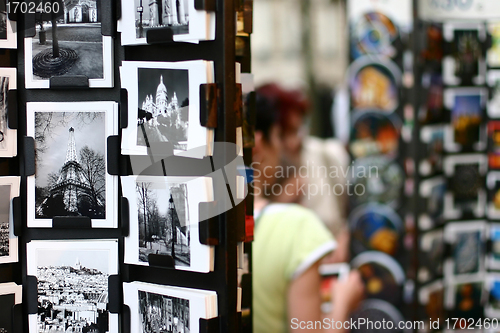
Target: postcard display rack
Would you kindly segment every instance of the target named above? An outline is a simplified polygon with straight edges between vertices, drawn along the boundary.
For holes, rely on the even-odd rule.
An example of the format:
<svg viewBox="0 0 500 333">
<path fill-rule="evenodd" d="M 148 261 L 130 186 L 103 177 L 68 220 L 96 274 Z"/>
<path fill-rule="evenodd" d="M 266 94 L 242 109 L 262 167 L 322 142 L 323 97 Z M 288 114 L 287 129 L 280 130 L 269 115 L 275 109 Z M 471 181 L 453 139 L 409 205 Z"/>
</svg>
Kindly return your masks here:
<svg viewBox="0 0 500 333">
<path fill-rule="evenodd" d="M 406 241 L 412 229 L 412 221 L 407 219 L 405 215 L 409 201 L 404 191 L 405 185 L 404 157 L 409 141 L 407 126 L 402 122 L 411 107 L 410 91 L 413 83 L 411 39 L 413 26 L 413 5 L 411 0 L 399 1 L 372 1 L 350 0 L 347 7 L 350 32 L 350 64 L 347 77 L 350 95 L 350 115 L 351 127 L 349 150 L 352 160 L 350 176 L 350 213 L 348 219 L 351 236 L 351 267 L 359 269 L 365 282 L 368 299 L 364 302 L 355 316 L 366 318 L 384 318 L 388 321 L 397 322 L 408 316 L 412 309 L 407 306 L 408 297 L 407 278 L 411 279 L 411 245 Z"/>
<path fill-rule="evenodd" d="M 0 3 L 0 204 L 0 331 L 13 333 L 50 331 L 109 332 L 126 333 L 164 331 L 214 332 L 251 332 L 251 243 L 253 232 L 253 202 L 246 195 L 246 170 L 243 162 L 251 164 L 251 148 L 248 138 L 252 136 L 253 94 L 247 94 L 243 108 L 242 80 L 251 88 L 250 67 L 251 1 L 228 0 L 144 1 L 90 0 L 83 5 L 59 1 L 36 1 L 34 11 Z"/>
<path fill-rule="evenodd" d="M 417 116 L 414 125 L 415 167 L 415 216 L 418 227 L 418 263 L 416 285 L 416 292 L 420 318 L 426 318 L 426 331 L 435 331 L 445 329 L 470 329 L 488 332 L 496 329 L 495 321 L 499 319 L 498 304 L 498 251 L 496 243 L 499 217 L 497 200 L 498 182 L 498 136 L 497 90 L 498 82 L 498 39 L 499 3 L 494 1 L 458 1 L 447 6 L 443 3 L 426 1 L 421 2 L 417 8 L 419 18 L 415 28 L 418 33 L 415 44 L 416 80 L 422 82 L 415 94 L 422 97 L 416 101 Z"/>
</svg>

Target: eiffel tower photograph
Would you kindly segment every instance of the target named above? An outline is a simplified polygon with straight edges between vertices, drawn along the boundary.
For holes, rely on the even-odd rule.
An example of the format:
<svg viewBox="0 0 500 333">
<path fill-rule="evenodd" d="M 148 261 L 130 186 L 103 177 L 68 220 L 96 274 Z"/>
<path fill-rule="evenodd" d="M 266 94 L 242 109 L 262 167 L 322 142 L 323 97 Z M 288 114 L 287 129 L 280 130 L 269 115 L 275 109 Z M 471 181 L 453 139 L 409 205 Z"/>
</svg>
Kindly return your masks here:
<svg viewBox="0 0 500 333">
<path fill-rule="evenodd" d="M 35 187 L 35 218 L 51 218 L 57 216 L 86 216 L 92 219 L 106 219 L 105 189 L 106 181 L 105 144 L 105 119 L 104 112 L 35 112 L 35 121 L 36 164 Z"/>
</svg>

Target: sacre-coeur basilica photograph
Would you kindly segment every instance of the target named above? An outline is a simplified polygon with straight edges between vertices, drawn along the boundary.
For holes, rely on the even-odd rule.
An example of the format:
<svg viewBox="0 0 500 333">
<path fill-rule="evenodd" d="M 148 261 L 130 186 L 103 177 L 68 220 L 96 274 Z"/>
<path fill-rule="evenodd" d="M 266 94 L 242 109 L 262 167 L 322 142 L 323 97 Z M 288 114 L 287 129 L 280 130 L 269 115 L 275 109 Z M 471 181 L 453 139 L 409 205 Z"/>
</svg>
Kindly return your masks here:
<svg viewBox="0 0 500 333">
<path fill-rule="evenodd" d="M 500 0 L 0 0 L 0 333 L 500 333 Z"/>
</svg>

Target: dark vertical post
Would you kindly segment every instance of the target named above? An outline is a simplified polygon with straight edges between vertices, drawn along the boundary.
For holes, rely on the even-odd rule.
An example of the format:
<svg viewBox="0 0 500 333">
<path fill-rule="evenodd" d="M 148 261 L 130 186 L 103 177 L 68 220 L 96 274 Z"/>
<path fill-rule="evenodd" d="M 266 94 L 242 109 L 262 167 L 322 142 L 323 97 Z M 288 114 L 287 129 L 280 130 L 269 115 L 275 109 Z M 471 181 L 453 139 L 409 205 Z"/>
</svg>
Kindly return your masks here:
<svg viewBox="0 0 500 333">
<path fill-rule="evenodd" d="M 53 50 L 53 58 L 58 58 L 60 54 L 59 53 L 59 47 L 57 35 L 57 17 L 56 13 L 52 13 L 51 15 L 52 29 Z"/>
<path fill-rule="evenodd" d="M 143 38 L 144 37 L 143 34 L 143 2 L 144 1 L 140 0 L 140 2 L 139 6 L 137 10 L 139 13 L 139 38 Z"/>
<path fill-rule="evenodd" d="M 173 203 L 173 199 L 171 194 L 170 196 L 169 202 L 169 206 L 171 217 L 172 237 L 172 238 L 171 256 L 175 264 L 175 249 L 176 231 L 175 220 L 174 216 L 175 212 L 175 207 Z"/>
</svg>

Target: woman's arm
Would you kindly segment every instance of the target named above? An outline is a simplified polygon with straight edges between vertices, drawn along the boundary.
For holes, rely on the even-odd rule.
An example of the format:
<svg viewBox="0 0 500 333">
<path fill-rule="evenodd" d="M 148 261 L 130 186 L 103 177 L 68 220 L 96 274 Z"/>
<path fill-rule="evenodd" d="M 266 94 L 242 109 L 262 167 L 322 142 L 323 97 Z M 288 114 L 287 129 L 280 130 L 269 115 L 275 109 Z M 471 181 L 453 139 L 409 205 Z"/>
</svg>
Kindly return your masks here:
<svg viewBox="0 0 500 333">
<path fill-rule="evenodd" d="M 349 330 L 330 328 L 324 324 L 322 313 L 320 308 L 321 304 L 320 287 L 321 277 L 318 270 L 319 266 L 319 261 L 290 283 L 288 291 L 288 314 L 291 332 L 306 332 L 310 333 L 317 332 L 330 332 L 341 333 L 346 332 Z M 332 297 L 332 312 L 326 316 L 331 324 L 331 319 L 337 321 L 343 321 L 348 320 L 350 314 L 358 305 L 363 298 L 364 292 L 364 287 L 359 272 L 353 270 L 346 281 L 336 283 L 334 289 Z M 299 324 L 310 322 L 316 325 L 315 329 L 307 328 L 306 324 Z"/>
</svg>

